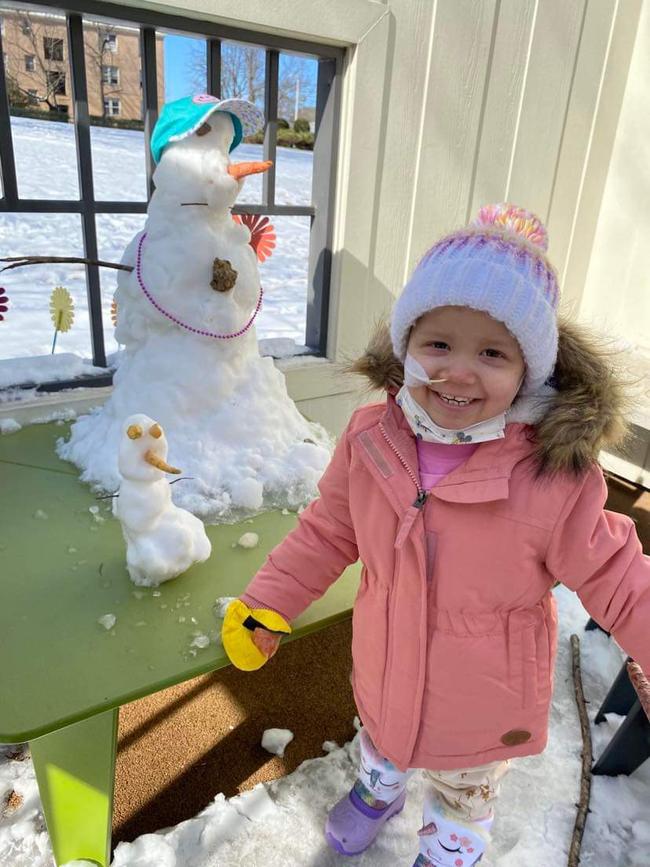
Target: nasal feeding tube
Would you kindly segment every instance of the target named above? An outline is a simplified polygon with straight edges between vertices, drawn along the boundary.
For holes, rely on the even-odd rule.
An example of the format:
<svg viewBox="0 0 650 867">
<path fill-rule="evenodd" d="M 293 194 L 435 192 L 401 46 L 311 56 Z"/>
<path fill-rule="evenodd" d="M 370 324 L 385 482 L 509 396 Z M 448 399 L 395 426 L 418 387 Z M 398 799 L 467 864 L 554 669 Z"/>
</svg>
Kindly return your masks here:
<svg viewBox="0 0 650 867">
<path fill-rule="evenodd" d="M 408 386 L 414 387 L 423 385 L 428 386 L 435 383 L 445 382 L 448 379 L 430 379 L 421 364 L 412 356 L 407 353 L 404 363 L 404 383 Z"/>
</svg>

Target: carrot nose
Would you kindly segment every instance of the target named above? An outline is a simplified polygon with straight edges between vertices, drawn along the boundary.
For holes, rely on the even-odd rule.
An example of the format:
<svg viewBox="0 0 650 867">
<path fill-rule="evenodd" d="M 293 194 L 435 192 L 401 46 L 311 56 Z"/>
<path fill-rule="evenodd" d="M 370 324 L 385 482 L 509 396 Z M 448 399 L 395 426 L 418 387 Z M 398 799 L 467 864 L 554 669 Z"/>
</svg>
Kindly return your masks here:
<svg viewBox="0 0 650 867">
<path fill-rule="evenodd" d="M 248 162 L 230 163 L 226 171 L 237 181 L 249 175 L 253 174 L 266 172 L 273 164 L 272 161 L 252 161 Z"/>
</svg>

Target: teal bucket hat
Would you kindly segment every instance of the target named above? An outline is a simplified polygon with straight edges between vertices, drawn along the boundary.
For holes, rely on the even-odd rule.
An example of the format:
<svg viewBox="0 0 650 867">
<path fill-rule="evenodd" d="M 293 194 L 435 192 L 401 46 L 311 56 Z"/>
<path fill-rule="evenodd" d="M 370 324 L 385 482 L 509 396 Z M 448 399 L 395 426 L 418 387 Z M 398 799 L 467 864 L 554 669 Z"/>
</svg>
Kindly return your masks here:
<svg viewBox="0 0 650 867">
<path fill-rule="evenodd" d="M 166 146 L 170 143 L 188 137 L 201 127 L 212 113 L 218 111 L 228 113 L 232 118 L 234 129 L 234 137 L 229 149 L 231 151 L 240 143 L 244 135 L 252 134 L 263 126 L 264 120 L 262 112 L 253 104 L 246 100 L 236 98 L 221 100 L 209 94 L 200 94 L 189 97 L 184 97 L 165 104 L 154 127 L 150 145 L 154 160 L 158 163 Z"/>
</svg>

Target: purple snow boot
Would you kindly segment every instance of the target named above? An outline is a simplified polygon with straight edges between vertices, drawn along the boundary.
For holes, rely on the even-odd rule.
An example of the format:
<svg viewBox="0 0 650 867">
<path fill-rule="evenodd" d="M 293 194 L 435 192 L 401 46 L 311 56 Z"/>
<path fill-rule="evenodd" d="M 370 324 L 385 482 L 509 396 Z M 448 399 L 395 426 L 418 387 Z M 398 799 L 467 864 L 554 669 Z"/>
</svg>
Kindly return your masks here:
<svg viewBox="0 0 650 867">
<path fill-rule="evenodd" d="M 387 820 L 398 813 L 403 809 L 407 793 L 403 790 L 396 799 L 381 810 L 370 807 L 359 797 L 354 788 L 335 805 L 329 814 L 325 829 L 325 834 L 328 844 L 341 855 L 350 856 L 359 854 L 370 846 Z"/>
</svg>

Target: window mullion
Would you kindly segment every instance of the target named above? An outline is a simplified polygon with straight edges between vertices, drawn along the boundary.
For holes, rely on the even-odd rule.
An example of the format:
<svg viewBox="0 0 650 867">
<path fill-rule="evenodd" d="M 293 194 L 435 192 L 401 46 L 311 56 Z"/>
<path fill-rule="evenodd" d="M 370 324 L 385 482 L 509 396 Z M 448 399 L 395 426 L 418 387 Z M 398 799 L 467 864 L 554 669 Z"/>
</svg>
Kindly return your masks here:
<svg viewBox="0 0 650 867">
<path fill-rule="evenodd" d="M 332 250 L 332 219 L 336 154 L 336 144 L 338 136 L 338 107 L 340 100 L 340 61 L 336 59 L 319 59 L 318 67 L 312 190 L 312 201 L 315 211 L 311 226 L 307 297 L 306 345 L 322 355 L 326 355 L 327 325 L 329 310 L 329 293 Z"/>
<path fill-rule="evenodd" d="M 275 205 L 276 158 L 277 136 L 278 92 L 279 60 L 279 52 L 273 48 L 266 51 L 265 78 L 265 128 L 263 150 L 263 160 L 270 160 L 273 164 L 269 170 L 263 174 L 263 204 L 268 207 Z"/>
<path fill-rule="evenodd" d="M 221 99 L 221 40 L 213 38 L 209 38 L 206 43 L 207 61 L 207 79 L 208 93 Z"/>
<path fill-rule="evenodd" d="M 155 167 L 150 146 L 151 137 L 158 115 L 157 72 L 156 45 L 155 29 L 151 27 L 142 27 L 140 32 L 141 46 L 142 88 L 145 154 L 148 192 L 150 198 L 154 191 L 153 174 Z"/>
<path fill-rule="evenodd" d="M 3 202 L 10 208 L 15 207 L 18 197 L 17 183 L 9 104 L 6 83 L 2 37 L 0 32 L 0 160 L 3 188 Z"/>
<path fill-rule="evenodd" d="M 80 14 L 68 14 L 67 20 L 74 112 L 74 122 L 77 153 L 84 247 L 84 256 L 97 261 L 98 255 L 94 207 L 94 191 L 88 103 L 84 51 L 83 22 Z M 88 309 L 90 318 L 93 361 L 94 366 L 106 367 L 106 358 L 103 334 L 99 269 L 96 265 L 86 264 Z"/>
</svg>

